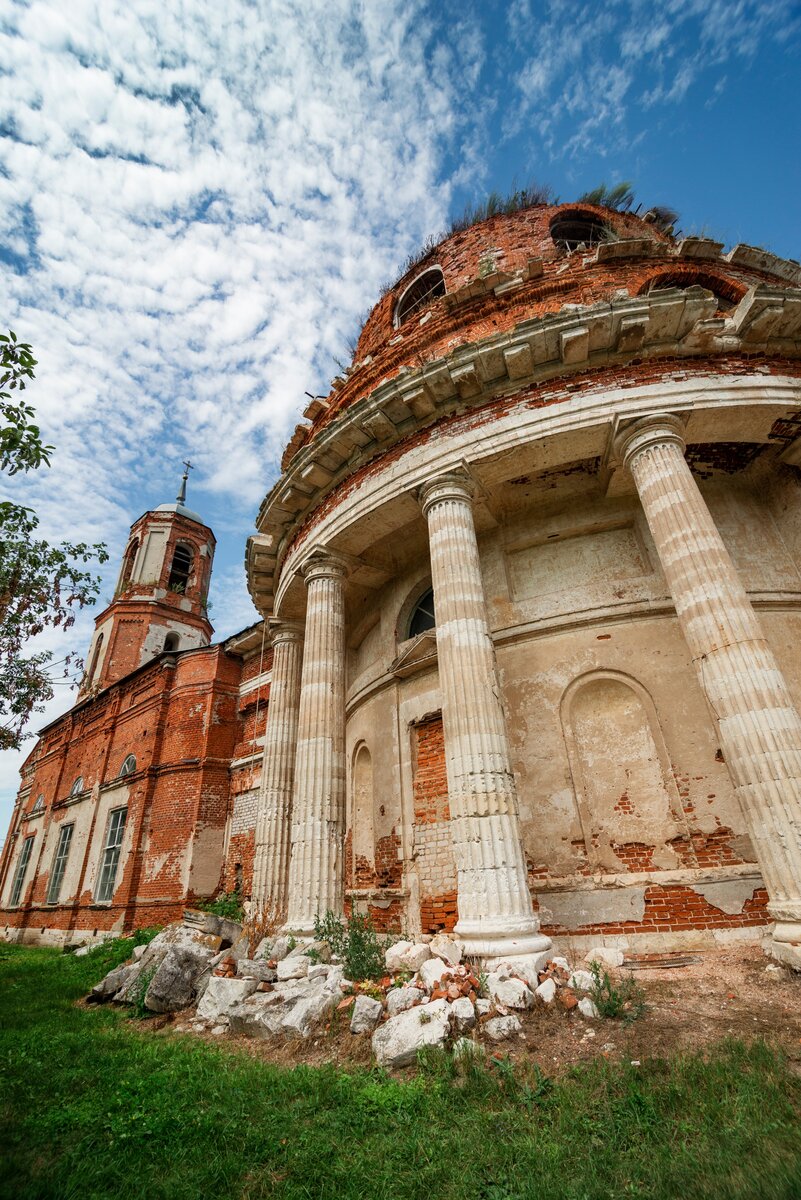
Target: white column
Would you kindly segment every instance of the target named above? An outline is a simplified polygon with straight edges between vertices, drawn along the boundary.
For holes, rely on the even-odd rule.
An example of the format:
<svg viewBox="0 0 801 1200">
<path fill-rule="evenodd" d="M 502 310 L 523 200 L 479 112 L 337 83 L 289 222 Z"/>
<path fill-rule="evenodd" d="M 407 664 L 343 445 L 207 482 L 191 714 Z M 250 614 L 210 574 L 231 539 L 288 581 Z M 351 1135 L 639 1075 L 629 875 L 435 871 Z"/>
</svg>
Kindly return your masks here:
<svg viewBox="0 0 801 1200">
<path fill-rule="evenodd" d="M 297 737 L 303 636 L 302 627 L 291 622 L 269 621 L 273 651 L 269 701 L 257 815 L 252 900 L 256 911 L 282 913 L 286 911 L 289 858 L 291 808 Z"/>
<path fill-rule="evenodd" d="M 646 418 L 621 434 L 618 450 L 633 476 L 696 671 L 718 723 L 720 742 L 748 827 L 769 896 L 769 910 L 776 922 L 773 936 L 776 952 L 790 959 L 801 952 L 801 720 L 743 586 L 684 457 L 683 427 L 676 417 Z"/>
<path fill-rule="evenodd" d="M 345 565 L 334 555 L 316 550 L 302 568 L 307 588 L 307 606 L 292 809 L 291 844 L 286 930 L 303 935 L 313 934 L 315 918 L 329 910 L 341 915 L 344 909 L 345 697 L 345 626 L 344 595 Z"/>
<path fill-rule="evenodd" d="M 472 490 L 467 477 L 454 473 L 429 482 L 420 491 L 420 501 L 428 523 L 450 812 L 450 823 L 457 874 L 459 920 L 455 929 L 469 953 L 490 957 L 537 952 L 549 948 L 551 941 L 539 933 L 539 924 L 532 907 L 520 837 L 517 800 L 492 640 L 489 632 L 472 508 Z"/>
</svg>

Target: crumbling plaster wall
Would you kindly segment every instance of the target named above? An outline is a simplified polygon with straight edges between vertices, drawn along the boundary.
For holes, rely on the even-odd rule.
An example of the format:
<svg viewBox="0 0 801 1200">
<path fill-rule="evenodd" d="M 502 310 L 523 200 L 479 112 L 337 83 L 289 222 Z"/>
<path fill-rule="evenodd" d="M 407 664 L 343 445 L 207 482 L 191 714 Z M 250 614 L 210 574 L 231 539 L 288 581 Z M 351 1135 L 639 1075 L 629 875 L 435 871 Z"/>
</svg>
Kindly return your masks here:
<svg viewBox="0 0 801 1200">
<path fill-rule="evenodd" d="M 557 491 L 530 508 L 522 486 L 514 489 L 496 527 L 479 536 L 483 575 L 509 726 L 531 884 L 543 905 L 543 918 L 561 928 L 561 918 L 586 926 L 635 927 L 655 900 L 646 881 L 663 878 L 682 893 L 676 903 L 704 908 L 687 916 L 687 923 L 764 920 L 759 874 L 740 809 L 718 746 L 714 723 L 677 624 L 651 539 L 635 497 L 620 495 L 604 500 L 597 485 L 574 496 Z M 421 899 L 415 824 L 415 724 L 440 708 L 435 665 L 398 681 L 389 670 L 399 650 L 399 618 L 408 599 L 426 578 L 428 563 L 422 557 L 374 595 L 375 617 L 370 621 L 360 612 L 363 631 L 349 658 L 348 762 L 359 744 L 369 745 L 375 777 L 387 794 L 401 795 L 406 833 L 403 844 L 410 924 L 418 922 Z M 767 634 L 785 668 L 789 684 L 801 702 L 801 661 L 785 653 L 801 632 L 801 584 L 790 523 L 775 496 L 758 493 L 742 479 L 717 474 L 700 482 L 731 553 L 759 606 Z M 576 712 L 566 702 L 572 691 L 582 698 L 582 682 L 590 687 Z M 448 846 L 440 847 L 443 871 L 453 870 Z M 614 891 L 587 897 L 594 882 Z M 604 704 L 610 707 L 610 722 L 604 738 Z"/>
</svg>

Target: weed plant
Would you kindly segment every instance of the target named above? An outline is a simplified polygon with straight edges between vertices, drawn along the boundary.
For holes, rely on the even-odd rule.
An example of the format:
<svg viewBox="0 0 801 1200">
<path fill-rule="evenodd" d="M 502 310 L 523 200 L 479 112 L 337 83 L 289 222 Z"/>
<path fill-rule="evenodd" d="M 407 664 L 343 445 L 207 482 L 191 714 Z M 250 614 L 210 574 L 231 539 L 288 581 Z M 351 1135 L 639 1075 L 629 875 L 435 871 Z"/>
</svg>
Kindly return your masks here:
<svg viewBox="0 0 801 1200">
<path fill-rule="evenodd" d="M 241 895 L 239 891 L 234 891 L 220 895 L 212 901 L 203 901 L 197 902 L 196 906 L 199 910 L 239 923 L 243 923 L 245 919 L 245 914 Z"/>
<path fill-rule="evenodd" d="M 347 921 L 329 910 L 324 917 L 315 919 L 315 935 L 317 939 L 327 942 L 334 956 L 343 963 L 347 977 L 353 981 L 376 980 L 385 975 L 385 947 L 375 930 L 368 915 L 354 913 Z"/>
<path fill-rule="evenodd" d="M 593 984 L 589 991 L 590 995 L 602 1017 L 621 1019 L 628 1024 L 644 1015 L 647 1010 L 644 990 L 629 976 L 615 984 L 610 977 L 607 971 L 603 971 L 597 962 L 591 962 L 590 969 L 593 979 Z"/>
</svg>

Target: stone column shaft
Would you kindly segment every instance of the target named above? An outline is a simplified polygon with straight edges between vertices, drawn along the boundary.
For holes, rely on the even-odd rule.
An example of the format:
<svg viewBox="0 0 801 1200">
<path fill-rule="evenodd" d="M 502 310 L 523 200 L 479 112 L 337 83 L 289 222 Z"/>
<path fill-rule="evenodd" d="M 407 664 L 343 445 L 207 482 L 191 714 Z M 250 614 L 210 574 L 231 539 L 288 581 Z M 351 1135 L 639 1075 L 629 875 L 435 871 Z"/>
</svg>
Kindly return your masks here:
<svg viewBox="0 0 801 1200">
<path fill-rule="evenodd" d="M 533 912 L 519 830 L 517 799 L 493 646 L 488 626 L 469 482 L 461 476 L 446 476 L 423 487 L 420 498 L 428 523 L 449 798 L 451 831 L 457 874 L 459 920 L 455 930 L 471 953 L 487 956 L 528 953 L 548 948 L 550 941 L 538 933 L 539 923 Z"/>
<path fill-rule="evenodd" d="M 637 488 L 679 619 L 702 687 L 718 722 L 720 742 L 745 817 L 770 898 L 769 910 L 776 920 L 775 942 L 801 942 L 801 719 L 744 588 L 685 459 L 681 424 L 673 417 L 646 419 L 622 435 L 620 445 Z"/>
<path fill-rule="evenodd" d="M 273 662 L 257 815 L 252 899 L 256 911 L 282 913 L 286 910 L 289 859 L 292 792 L 296 752 L 303 635 L 301 627 L 288 623 L 274 622 L 272 630 Z"/>
<path fill-rule="evenodd" d="M 286 930 L 308 936 L 313 932 L 315 918 L 329 910 L 341 915 L 344 909 L 345 712 L 345 658 L 344 565 L 334 557 L 321 553 L 312 555 L 304 570 L 308 593 L 292 809 L 291 844 Z"/>
</svg>

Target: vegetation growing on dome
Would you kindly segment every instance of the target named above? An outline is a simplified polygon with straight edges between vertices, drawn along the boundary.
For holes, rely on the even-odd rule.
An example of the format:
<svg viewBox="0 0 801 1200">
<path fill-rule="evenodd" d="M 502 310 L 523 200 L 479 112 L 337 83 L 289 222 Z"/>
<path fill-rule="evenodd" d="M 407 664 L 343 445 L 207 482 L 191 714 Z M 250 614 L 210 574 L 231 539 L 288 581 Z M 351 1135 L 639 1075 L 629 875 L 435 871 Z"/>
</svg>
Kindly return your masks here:
<svg viewBox="0 0 801 1200">
<path fill-rule="evenodd" d="M 550 186 L 533 182 L 523 188 L 514 190 L 505 196 L 496 191 L 491 191 L 484 200 L 476 204 L 468 204 L 462 214 L 452 219 L 445 236 L 460 232 L 497 215 L 509 215 L 538 206 L 555 205 L 560 202 Z"/>
<path fill-rule="evenodd" d="M 630 181 L 625 181 L 608 188 L 605 182 L 578 197 L 576 202 L 610 209 L 620 212 L 629 212 L 634 202 L 634 192 Z"/>
</svg>

